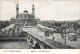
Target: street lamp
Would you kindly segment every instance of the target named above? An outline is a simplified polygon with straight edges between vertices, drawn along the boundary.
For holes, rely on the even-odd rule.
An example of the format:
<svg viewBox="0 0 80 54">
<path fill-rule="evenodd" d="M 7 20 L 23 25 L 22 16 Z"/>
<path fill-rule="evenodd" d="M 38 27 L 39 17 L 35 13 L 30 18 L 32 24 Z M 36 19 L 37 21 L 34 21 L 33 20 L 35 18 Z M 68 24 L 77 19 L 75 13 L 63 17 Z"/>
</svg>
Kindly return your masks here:
<svg viewBox="0 0 80 54">
<path fill-rule="evenodd" d="M 63 31 L 65 39 L 65 42 L 64 42 L 66 45 L 66 29 L 63 30 Z"/>
<path fill-rule="evenodd" d="M 66 33 L 65 35 L 65 45 L 66 43 Z"/>
</svg>

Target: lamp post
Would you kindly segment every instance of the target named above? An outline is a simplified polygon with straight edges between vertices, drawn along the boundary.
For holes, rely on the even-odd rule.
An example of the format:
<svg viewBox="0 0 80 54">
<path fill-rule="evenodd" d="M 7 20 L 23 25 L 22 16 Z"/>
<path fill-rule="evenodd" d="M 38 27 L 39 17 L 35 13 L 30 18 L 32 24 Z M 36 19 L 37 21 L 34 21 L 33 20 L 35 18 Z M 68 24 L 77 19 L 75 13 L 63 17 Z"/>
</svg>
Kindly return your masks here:
<svg viewBox="0 0 80 54">
<path fill-rule="evenodd" d="M 65 45 L 66 43 L 66 33 L 65 35 Z"/>
<path fill-rule="evenodd" d="M 65 42 L 64 42 L 66 45 L 66 29 L 63 30 L 63 31 L 65 39 Z"/>
</svg>

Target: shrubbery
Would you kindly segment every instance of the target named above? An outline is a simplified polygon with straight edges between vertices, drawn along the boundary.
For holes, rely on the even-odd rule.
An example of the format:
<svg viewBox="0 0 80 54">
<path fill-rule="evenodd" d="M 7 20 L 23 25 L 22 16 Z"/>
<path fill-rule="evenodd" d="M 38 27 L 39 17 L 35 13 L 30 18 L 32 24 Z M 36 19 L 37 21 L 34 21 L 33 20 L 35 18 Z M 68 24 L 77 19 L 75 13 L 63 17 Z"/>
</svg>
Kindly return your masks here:
<svg viewBox="0 0 80 54">
<path fill-rule="evenodd" d="M 10 25 L 10 22 L 8 21 L 0 21 L 0 29 L 4 28 Z"/>
</svg>

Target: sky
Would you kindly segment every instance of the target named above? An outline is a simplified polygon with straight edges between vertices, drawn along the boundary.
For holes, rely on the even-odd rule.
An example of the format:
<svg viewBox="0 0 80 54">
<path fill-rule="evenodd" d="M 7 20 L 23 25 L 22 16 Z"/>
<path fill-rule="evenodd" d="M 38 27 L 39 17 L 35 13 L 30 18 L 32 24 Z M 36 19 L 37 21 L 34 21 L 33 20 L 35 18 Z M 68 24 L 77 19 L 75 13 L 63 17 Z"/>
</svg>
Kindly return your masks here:
<svg viewBox="0 0 80 54">
<path fill-rule="evenodd" d="M 72 20 L 76 20 L 80 19 L 80 0 L 20 0 L 18 1 L 19 7 L 20 14 L 21 12 L 22 14 L 25 9 L 28 10 L 29 14 L 30 13 L 32 12 L 32 6 L 34 3 L 35 11 L 35 16 L 41 19 L 42 20 L 52 20 L 59 21 Z M 16 3 L 18 3 L 14 1 L 16 0 L 0 0 L 1 1 L 0 4 L 0 20 L 10 20 L 11 17 L 15 17 L 16 15 Z"/>
</svg>

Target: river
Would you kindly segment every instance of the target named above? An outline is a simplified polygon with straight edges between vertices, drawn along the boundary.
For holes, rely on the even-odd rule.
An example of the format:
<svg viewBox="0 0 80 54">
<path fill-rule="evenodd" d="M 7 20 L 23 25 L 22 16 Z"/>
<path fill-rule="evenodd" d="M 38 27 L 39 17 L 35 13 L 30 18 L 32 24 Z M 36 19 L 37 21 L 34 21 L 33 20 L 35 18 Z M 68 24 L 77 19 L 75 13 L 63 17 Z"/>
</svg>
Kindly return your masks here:
<svg viewBox="0 0 80 54">
<path fill-rule="evenodd" d="M 25 41 L 3 41 L 1 42 L 0 43 L 0 49 L 30 49 L 30 48 L 27 42 Z"/>
</svg>

